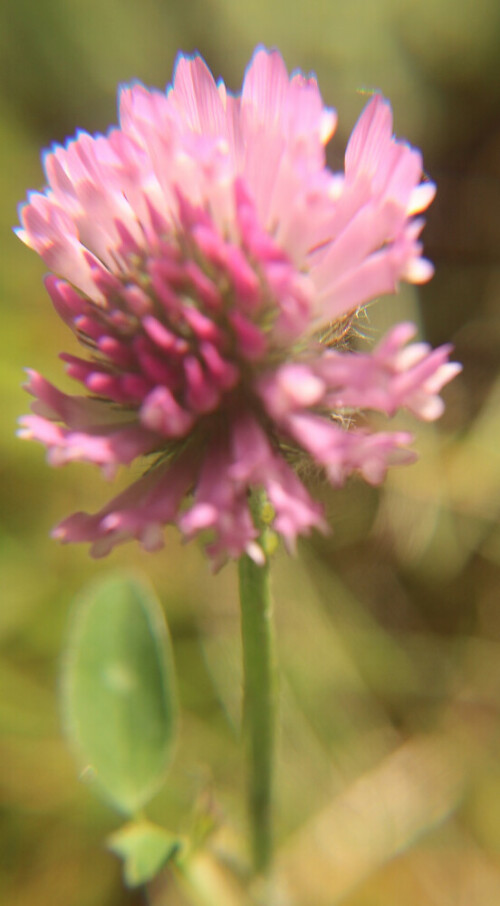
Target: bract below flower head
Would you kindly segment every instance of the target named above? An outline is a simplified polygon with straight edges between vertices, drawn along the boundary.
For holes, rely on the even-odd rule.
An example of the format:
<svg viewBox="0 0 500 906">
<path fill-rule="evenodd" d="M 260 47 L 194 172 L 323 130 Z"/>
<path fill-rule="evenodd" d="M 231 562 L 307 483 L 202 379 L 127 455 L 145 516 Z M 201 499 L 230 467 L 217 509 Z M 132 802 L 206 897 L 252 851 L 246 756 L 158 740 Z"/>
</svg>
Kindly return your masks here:
<svg viewBox="0 0 500 906">
<path fill-rule="evenodd" d="M 395 291 L 400 280 L 419 282 L 431 277 L 432 267 L 421 255 L 419 213 L 431 202 L 435 187 L 422 179 L 421 153 L 393 137 L 391 106 L 378 94 L 369 101 L 347 145 L 344 173 L 334 173 L 326 166 L 324 149 L 335 128 L 336 114 L 324 106 L 314 77 L 288 73 L 278 52 L 258 48 L 246 72 L 240 96 L 234 96 L 213 78 L 201 57 L 179 57 L 172 86 L 164 94 L 136 85 L 120 90 L 119 127 L 97 138 L 84 133 L 45 154 L 46 190 L 32 193 L 21 212 L 20 239 L 40 254 L 52 272 L 45 284 L 57 311 L 85 347 L 85 356 L 63 355 L 69 374 L 84 387 L 84 395 L 66 395 L 32 371 L 26 388 L 35 398 L 33 413 L 22 420 L 21 435 L 44 443 L 52 466 L 79 459 L 98 464 L 107 476 L 137 458 L 148 456 L 146 475 L 94 515 L 75 513 L 54 530 L 61 540 L 91 542 L 93 555 L 101 556 L 126 539 L 135 538 L 151 551 L 161 546 L 163 525 L 175 522 L 187 538 L 209 530 L 208 552 L 216 566 L 245 552 L 261 557 L 248 501 L 252 490 L 264 490 L 275 512 L 274 526 L 292 549 L 298 535 L 326 528 L 322 511 L 295 473 L 290 450 L 312 456 L 335 486 L 357 471 L 370 483 L 381 482 L 389 464 L 411 462 L 410 435 L 352 427 L 352 412 L 368 408 L 391 415 L 404 406 L 420 418 L 433 419 L 441 413 L 440 389 L 460 368 L 448 362 L 449 346 L 431 352 L 424 344 L 409 344 L 414 328 L 398 324 L 371 354 L 347 351 L 317 339 L 376 296 Z M 340 417 L 349 412 L 349 429 Z"/>
</svg>

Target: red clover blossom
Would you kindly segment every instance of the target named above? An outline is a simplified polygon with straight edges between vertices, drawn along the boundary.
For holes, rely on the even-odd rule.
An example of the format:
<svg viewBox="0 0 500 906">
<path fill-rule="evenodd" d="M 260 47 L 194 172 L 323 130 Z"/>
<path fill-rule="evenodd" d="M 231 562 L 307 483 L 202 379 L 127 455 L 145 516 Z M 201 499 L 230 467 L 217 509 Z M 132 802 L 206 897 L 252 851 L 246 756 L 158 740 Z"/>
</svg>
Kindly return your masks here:
<svg viewBox="0 0 500 906">
<path fill-rule="evenodd" d="M 21 212 L 20 239 L 40 254 L 52 273 L 45 282 L 55 308 L 85 347 L 85 356 L 63 355 L 69 375 L 84 386 L 84 395 L 67 395 L 30 370 L 27 388 L 35 398 L 32 414 L 22 419 L 21 436 L 44 443 L 51 466 L 82 459 L 99 465 L 108 477 L 137 458 L 149 457 L 146 474 L 96 514 L 75 513 L 55 528 L 54 535 L 66 542 L 90 541 L 94 556 L 106 555 L 117 543 L 136 537 L 149 551 L 161 547 L 164 524 L 176 523 L 186 538 L 210 530 L 208 552 L 216 566 L 247 551 L 258 562 L 263 559 L 249 505 L 250 491 L 263 489 L 274 511 L 274 528 L 293 549 L 297 536 L 325 526 L 323 513 L 294 470 L 294 459 L 301 451 L 320 465 L 331 484 L 340 485 L 355 471 L 371 484 L 381 483 L 389 464 L 412 462 L 411 434 L 352 427 L 351 413 L 370 408 L 390 416 L 403 407 L 421 419 L 435 419 L 443 412 L 439 391 L 460 369 L 448 361 L 449 345 L 432 351 L 423 343 L 409 343 L 416 329 L 405 322 L 394 327 L 371 353 L 349 351 L 320 339 L 380 293 L 395 293 L 399 281 L 424 282 L 432 276 L 432 266 L 421 255 L 419 236 L 424 222 L 416 216 L 431 203 L 436 187 L 423 179 L 420 152 L 393 138 L 391 106 L 378 94 L 369 101 L 348 142 L 343 174 L 326 167 L 324 148 L 336 128 L 336 113 L 324 107 L 315 78 L 288 74 L 279 52 L 257 49 L 246 73 L 240 96 L 231 95 L 221 80 L 217 84 L 200 56 L 178 58 L 173 84 L 165 93 L 135 85 L 121 89 L 118 126 L 102 137 L 84 133 L 45 154 L 46 190 L 31 193 Z"/>
</svg>

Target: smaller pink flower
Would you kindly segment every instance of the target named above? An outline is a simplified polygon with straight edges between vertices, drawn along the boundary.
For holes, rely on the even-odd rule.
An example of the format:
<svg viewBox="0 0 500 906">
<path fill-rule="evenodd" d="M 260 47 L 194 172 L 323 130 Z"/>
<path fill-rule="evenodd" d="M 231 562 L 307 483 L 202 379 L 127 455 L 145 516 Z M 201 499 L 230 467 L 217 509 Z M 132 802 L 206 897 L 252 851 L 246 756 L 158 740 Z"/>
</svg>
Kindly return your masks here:
<svg viewBox="0 0 500 906">
<path fill-rule="evenodd" d="M 63 355 L 68 373 L 83 386 L 83 396 L 65 395 L 35 372 L 29 372 L 27 388 L 35 398 L 33 413 L 22 420 L 21 436 L 42 441 L 53 466 L 79 459 L 99 465 L 107 477 L 139 458 L 148 457 L 146 475 L 94 515 L 75 513 L 54 530 L 60 540 L 90 542 L 94 556 L 104 556 L 118 543 L 135 537 L 151 551 L 161 546 L 164 525 L 175 522 L 187 539 L 208 532 L 208 552 L 216 566 L 246 551 L 258 561 L 263 557 L 248 503 L 252 490 L 263 489 L 274 511 L 274 527 L 290 548 L 314 527 L 327 530 L 322 511 L 292 468 L 296 456 L 309 455 L 336 486 L 356 471 L 372 484 L 381 482 L 390 464 L 412 462 L 411 435 L 356 426 L 359 412 L 372 409 L 390 416 L 404 407 L 421 419 L 435 419 L 442 413 L 441 389 L 460 369 L 448 361 L 450 348 L 411 342 L 415 327 L 399 323 L 371 353 L 349 351 L 318 339 L 380 294 L 396 292 L 399 281 L 422 282 L 432 275 L 432 265 L 422 257 L 420 213 L 430 204 L 436 189 L 422 178 L 421 153 L 393 137 L 391 107 L 376 94 L 364 110 L 347 146 L 344 173 L 333 173 L 326 165 L 324 148 L 336 128 L 336 113 L 324 106 L 314 77 L 288 73 L 278 52 L 257 49 L 246 73 L 241 94 L 234 97 L 213 77 L 200 57 L 179 57 L 172 86 L 164 94 L 136 85 L 120 91 L 120 125 L 105 136 L 80 135 L 45 155 L 46 190 L 32 193 L 21 211 L 20 238 L 40 254 L 52 272 L 45 283 L 56 310 L 84 345 L 85 356 Z"/>
</svg>

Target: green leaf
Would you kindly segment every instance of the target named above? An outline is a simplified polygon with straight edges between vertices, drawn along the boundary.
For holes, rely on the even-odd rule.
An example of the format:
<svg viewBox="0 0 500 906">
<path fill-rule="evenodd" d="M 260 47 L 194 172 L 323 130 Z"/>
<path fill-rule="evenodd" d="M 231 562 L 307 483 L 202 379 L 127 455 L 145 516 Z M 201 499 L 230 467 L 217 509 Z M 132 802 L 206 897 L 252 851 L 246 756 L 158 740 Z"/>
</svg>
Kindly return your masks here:
<svg viewBox="0 0 500 906">
<path fill-rule="evenodd" d="M 119 574 L 100 579 L 81 594 L 76 602 L 63 674 L 63 707 L 67 734 L 76 751 L 85 774 L 94 781 L 98 792 L 122 812 L 133 815 L 148 802 L 161 786 L 170 759 L 176 726 L 176 701 L 173 663 L 168 632 L 160 605 L 148 587 L 136 578 Z"/>
<path fill-rule="evenodd" d="M 131 887 L 146 883 L 153 879 L 169 860 L 175 857 L 182 847 L 182 842 L 162 828 L 146 820 L 141 820 L 131 823 L 122 828 L 108 839 L 108 848 L 124 860 L 124 875 L 126 883 Z"/>
</svg>

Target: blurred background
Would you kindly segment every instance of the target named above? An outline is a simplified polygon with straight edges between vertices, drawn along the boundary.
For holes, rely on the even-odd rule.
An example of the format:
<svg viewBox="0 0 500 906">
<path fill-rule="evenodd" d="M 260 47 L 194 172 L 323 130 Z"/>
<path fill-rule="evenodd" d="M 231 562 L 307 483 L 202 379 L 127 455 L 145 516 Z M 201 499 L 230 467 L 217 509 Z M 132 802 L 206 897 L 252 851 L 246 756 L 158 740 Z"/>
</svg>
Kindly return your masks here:
<svg viewBox="0 0 500 906">
<path fill-rule="evenodd" d="M 452 340 L 465 372 L 445 391 L 447 412 L 437 426 L 412 425 L 421 459 L 416 466 L 392 471 L 383 489 L 375 491 L 354 480 L 339 493 L 319 486 L 333 527 L 333 536 L 301 544 L 297 561 L 278 554 L 274 579 L 280 667 L 281 726 L 277 783 L 278 868 L 291 906 L 491 906 L 500 901 L 500 312 L 500 10 L 497 0 L 253 0 L 252 5 L 221 0 L 3 0 L 0 9 L 0 278 L 2 308 L 0 371 L 2 402 L 0 465 L 0 901 L 13 906 L 108 906 L 143 903 L 139 894 L 123 890 L 118 861 L 101 844 L 121 821 L 82 784 L 59 731 L 58 676 L 71 599 L 94 575 L 131 563 L 151 578 L 163 602 L 173 635 L 183 713 L 181 739 L 167 786 L 149 812 L 175 832 L 221 822 L 212 846 L 223 848 L 242 833 L 242 777 L 239 743 L 239 630 L 235 570 L 229 565 L 213 580 L 201 552 L 168 531 L 165 552 L 148 556 L 132 545 L 95 564 L 83 549 L 61 547 L 47 536 L 52 525 L 72 510 L 97 508 L 111 492 L 89 465 L 48 470 L 42 449 L 15 439 L 15 420 L 30 404 L 21 388 L 23 367 L 32 366 L 57 383 L 64 372 L 56 354 L 74 347 L 42 288 L 43 264 L 10 232 L 26 190 L 44 185 L 39 150 L 82 129 L 98 133 L 116 121 L 116 84 L 136 79 L 161 87 L 170 81 L 176 51 L 200 51 L 214 72 L 236 91 L 256 42 L 279 46 L 290 69 L 315 70 L 325 102 L 339 110 L 339 127 L 329 152 L 331 166 L 341 168 L 345 143 L 365 100 L 359 91 L 380 88 L 393 102 L 396 133 L 423 149 L 426 171 L 439 186 L 424 235 L 427 254 L 437 266 L 434 281 L 417 291 L 409 288 L 371 308 L 363 328 L 373 340 L 393 321 L 412 318 L 432 345 Z M 173 888 L 164 899 L 171 906 L 191 902 Z"/>
</svg>

